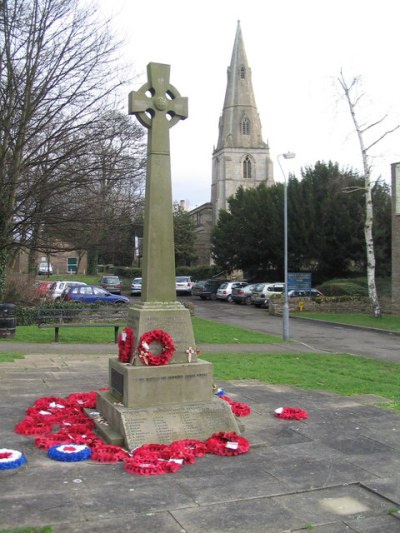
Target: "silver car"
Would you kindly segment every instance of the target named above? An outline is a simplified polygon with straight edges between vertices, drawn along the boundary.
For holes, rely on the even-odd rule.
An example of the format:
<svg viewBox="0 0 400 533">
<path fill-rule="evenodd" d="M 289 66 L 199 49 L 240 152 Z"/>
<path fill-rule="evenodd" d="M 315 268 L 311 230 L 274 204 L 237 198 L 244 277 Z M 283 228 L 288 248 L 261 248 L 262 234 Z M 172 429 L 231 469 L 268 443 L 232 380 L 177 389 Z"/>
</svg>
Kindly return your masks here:
<svg viewBox="0 0 400 533">
<path fill-rule="evenodd" d="M 140 296 L 141 294 L 142 282 L 142 278 L 134 278 L 131 284 L 131 296 Z"/>
<path fill-rule="evenodd" d="M 60 301 L 62 295 L 67 288 L 78 285 L 87 285 L 86 283 L 82 282 L 68 280 L 66 281 L 55 281 L 50 287 L 48 292 L 48 296 L 51 300 L 56 301 Z"/>
<path fill-rule="evenodd" d="M 230 303 L 231 302 L 233 301 L 232 294 L 232 290 L 235 288 L 239 288 L 247 286 L 247 282 L 223 282 L 219 287 L 217 291 L 216 298 L 220 300 L 224 300 Z"/>
</svg>

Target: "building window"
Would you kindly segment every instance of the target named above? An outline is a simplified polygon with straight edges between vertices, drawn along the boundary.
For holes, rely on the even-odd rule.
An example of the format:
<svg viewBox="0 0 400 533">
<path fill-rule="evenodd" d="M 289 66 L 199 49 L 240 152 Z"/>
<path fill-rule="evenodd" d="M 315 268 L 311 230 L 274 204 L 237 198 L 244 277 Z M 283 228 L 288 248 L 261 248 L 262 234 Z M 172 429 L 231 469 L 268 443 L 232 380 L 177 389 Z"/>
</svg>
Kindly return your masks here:
<svg viewBox="0 0 400 533">
<path fill-rule="evenodd" d="M 250 122 L 247 116 L 242 121 L 240 126 L 241 130 L 241 133 L 244 135 L 249 135 L 250 133 Z"/>
<path fill-rule="evenodd" d="M 76 274 L 77 272 L 77 267 L 78 259 L 75 257 L 70 257 L 68 258 L 67 259 L 67 269 L 68 273 Z"/>
<path fill-rule="evenodd" d="M 246 156 L 243 162 L 243 178 L 251 178 L 251 169 L 252 171 L 251 165 L 251 161 L 249 157 L 250 156 Z"/>
<path fill-rule="evenodd" d="M 240 73 L 240 77 L 241 79 L 245 79 L 246 71 L 245 67 L 243 66 L 241 66 Z"/>
</svg>

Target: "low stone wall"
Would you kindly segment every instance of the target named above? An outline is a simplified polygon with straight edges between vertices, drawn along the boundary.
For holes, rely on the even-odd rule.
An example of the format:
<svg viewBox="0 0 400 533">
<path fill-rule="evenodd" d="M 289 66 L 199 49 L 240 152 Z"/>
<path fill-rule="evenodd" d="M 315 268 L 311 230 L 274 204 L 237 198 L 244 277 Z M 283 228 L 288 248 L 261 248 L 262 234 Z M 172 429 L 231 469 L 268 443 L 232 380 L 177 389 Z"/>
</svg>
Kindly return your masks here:
<svg viewBox="0 0 400 533">
<path fill-rule="evenodd" d="M 297 311 L 329 313 L 341 313 L 339 312 L 354 313 L 371 314 L 372 310 L 369 298 L 365 297 L 355 297 L 324 297 L 314 301 L 304 298 L 289 298 L 289 313 Z M 278 316 L 282 315 L 282 309 L 284 301 L 282 297 L 271 297 L 269 304 L 269 314 Z M 391 313 L 390 299 L 385 298 L 380 301 L 382 312 Z"/>
</svg>

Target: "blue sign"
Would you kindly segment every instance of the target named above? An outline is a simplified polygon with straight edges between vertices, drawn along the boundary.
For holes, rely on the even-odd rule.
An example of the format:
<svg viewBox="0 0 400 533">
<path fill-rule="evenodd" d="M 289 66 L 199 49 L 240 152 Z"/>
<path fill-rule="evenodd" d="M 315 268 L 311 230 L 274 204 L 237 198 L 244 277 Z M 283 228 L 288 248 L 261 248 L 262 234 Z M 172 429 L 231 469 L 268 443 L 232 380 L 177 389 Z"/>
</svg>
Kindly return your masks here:
<svg viewBox="0 0 400 533">
<path fill-rule="evenodd" d="M 297 273 L 293 273 L 289 272 L 288 275 L 288 291 L 293 290 L 298 290 L 311 291 L 311 273 L 305 273 L 301 272 Z"/>
</svg>

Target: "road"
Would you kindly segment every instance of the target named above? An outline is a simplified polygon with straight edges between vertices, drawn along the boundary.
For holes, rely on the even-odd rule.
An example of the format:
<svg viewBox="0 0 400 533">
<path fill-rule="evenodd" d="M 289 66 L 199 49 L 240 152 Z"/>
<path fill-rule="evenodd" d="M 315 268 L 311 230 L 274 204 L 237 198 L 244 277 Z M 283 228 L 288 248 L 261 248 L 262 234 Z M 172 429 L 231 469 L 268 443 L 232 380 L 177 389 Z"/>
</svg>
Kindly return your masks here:
<svg viewBox="0 0 400 533">
<path fill-rule="evenodd" d="M 400 361 L 400 335 L 384 332 L 373 331 L 366 329 L 354 328 L 325 323 L 320 323 L 304 319 L 290 318 L 289 323 L 289 335 L 291 340 L 310 347 L 311 351 L 325 351 L 331 353 L 345 353 L 392 361 Z M 187 300 L 192 302 L 195 308 L 195 315 L 202 318 L 233 325 L 274 335 L 282 336 L 282 318 L 269 315 L 267 310 L 256 308 L 252 306 L 238 305 L 215 301 L 206 301 L 193 297 L 188 297 Z"/>
</svg>

